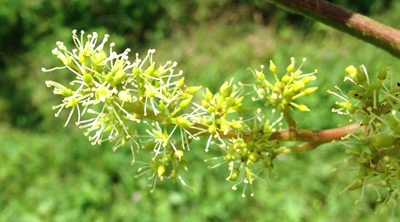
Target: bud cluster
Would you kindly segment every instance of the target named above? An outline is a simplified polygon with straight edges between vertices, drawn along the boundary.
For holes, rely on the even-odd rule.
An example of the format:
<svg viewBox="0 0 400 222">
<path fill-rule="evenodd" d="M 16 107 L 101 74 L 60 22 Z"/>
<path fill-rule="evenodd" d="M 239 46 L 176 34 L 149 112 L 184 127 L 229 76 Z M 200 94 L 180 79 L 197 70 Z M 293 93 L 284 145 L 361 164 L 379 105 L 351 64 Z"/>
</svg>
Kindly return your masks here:
<svg viewBox="0 0 400 222">
<path fill-rule="evenodd" d="M 388 191 L 388 195 L 384 199 L 384 203 L 394 203 L 399 200 L 400 184 L 400 133 L 399 98 L 400 90 L 399 83 L 394 85 L 387 73 L 387 67 L 385 66 L 378 72 L 376 80 L 372 81 L 369 76 L 365 67 L 363 65 L 359 67 L 350 66 L 346 68 L 347 75 L 345 79 L 351 81 L 354 85 L 353 89 L 347 91 L 347 96 L 339 87 L 335 87 L 341 94 L 329 91 L 328 92 L 336 95 L 343 100 L 336 103 L 341 108 L 332 110 L 340 114 L 348 115 L 354 120 L 360 123 L 360 129 L 358 134 L 350 134 L 347 141 L 342 143 L 349 147 L 348 152 L 352 154 L 359 169 L 358 177 L 348 182 L 346 189 L 352 190 L 361 189 L 363 194 L 365 189 L 369 187 L 376 189 L 378 196 L 378 201 L 382 200 L 378 190 L 385 187 Z"/>
</svg>

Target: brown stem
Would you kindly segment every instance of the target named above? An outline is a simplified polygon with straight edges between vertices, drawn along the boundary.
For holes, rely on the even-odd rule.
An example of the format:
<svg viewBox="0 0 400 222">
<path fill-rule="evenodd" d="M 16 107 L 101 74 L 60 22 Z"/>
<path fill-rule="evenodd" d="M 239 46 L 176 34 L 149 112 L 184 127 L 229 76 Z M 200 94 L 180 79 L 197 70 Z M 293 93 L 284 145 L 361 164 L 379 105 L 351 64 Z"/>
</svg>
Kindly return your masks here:
<svg viewBox="0 0 400 222">
<path fill-rule="evenodd" d="M 324 130 L 289 129 L 284 131 L 274 132 L 273 131 L 269 139 L 271 140 L 290 141 L 309 142 L 307 143 L 284 148 L 289 150 L 286 152 L 302 152 L 314 149 L 323 143 L 327 143 L 335 140 L 339 140 L 351 133 L 357 134 L 360 129 L 369 130 L 365 127 L 361 128 L 358 122 L 344 127 Z M 162 115 L 154 115 L 154 112 L 150 110 L 146 110 L 147 115 L 144 117 L 144 106 L 140 103 L 125 103 L 124 107 L 128 112 L 137 113 L 145 118 L 154 120 L 164 124 L 164 120 Z M 219 136 L 224 139 L 237 138 L 239 134 L 243 139 L 244 141 L 249 142 L 254 140 L 254 132 L 244 131 L 239 133 L 234 130 L 230 130 L 225 133 L 220 132 Z M 195 124 L 191 127 L 186 129 L 192 134 L 196 134 L 199 136 L 210 136 L 207 126 L 200 124 Z M 262 132 L 265 134 L 271 132 Z"/>
<path fill-rule="evenodd" d="M 267 0 L 270 2 L 291 12 L 299 14 L 314 20 L 318 21 L 370 43 L 385 50 L 400 59 L 400 30 L 395 29 L 375 21 L 365 16 L 340 7 L 323 0 Z"/>
</svg>

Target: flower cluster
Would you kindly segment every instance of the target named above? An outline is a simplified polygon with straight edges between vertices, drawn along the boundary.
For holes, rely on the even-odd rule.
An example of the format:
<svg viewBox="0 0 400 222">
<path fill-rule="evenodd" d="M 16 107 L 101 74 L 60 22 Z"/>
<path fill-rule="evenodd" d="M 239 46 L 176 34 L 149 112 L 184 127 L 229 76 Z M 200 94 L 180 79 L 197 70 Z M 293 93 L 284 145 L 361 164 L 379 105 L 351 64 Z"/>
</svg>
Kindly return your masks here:
<svg viewBox="0 0 400 222">
<path fill-rule="evenodd" d="M 292 106 L 296 108 L 301 111 L 310 111 L 308 107 L 303 104 L 299 104 L 292 102 L 302 96 L 307 96 L 311 94 L 316 91 L 319 87 L 312 87 L 306 88 L 306 85 L 316 78 L 315 74 L 317 70 L 311 73 L 306 74 L 302 74 L 301 68 L 303 64 L 300 65 L 296 71 L 295 68 L 295 59 L 291 57 L 291 62 L 286 69 L 286 74 L 283 75 L 281 79 L 278 78 L 277 73 L 277 68 L 271 60 L 270 63 L 269 70 L 273 73 L 275 82 L 274 84 L 267 80 L 265 75 L 263 72 L 263 66 L 261 67 L 261 71 L 255 70 L 253 73 L 257 80 L 255 86 L 259 98 L 267 101 L 266 105 L 274 105 L 279 112 L 283 112 L 288 107 Z M 303 63 L 307 60 L 303 59 Z"/>
<path fill-rule="evenodd" d="M 54 93 L 63 96 L 62 102 L 54 107 L 57 117 L 62 110 L 70 110 L 65 126 L 71 121 L 73 114 L 77 114 L 76 125 L 83 129 L 93 145 L 99 145 L 105 141 L 113 142 L 113 150 L 126 146 L 130 147 L 133 156 L 132 165 L 136 162 L 142 165 L 138 170 L 138 176 L 149 175 L 153 192 L 158 181 L 166 179 L 179 180 L 183 185 L 188 186 L 180 174 L 181 170 L 188 170 L 188 164 L 184 158 L 192 140 L 197 140 L 201 137 L 208 138 L 205 150 L 209 151 L 211 144 L 216 144 L 225 155 L 220 158 L 212 158 L 224 160 L 213 167 L 228 164 L 229 174 L 226 180 L 235 181 L 234 190 L 240 183 L 244 183 L 243 196 L 248 184 L 252 188 L 253 180 L 258 179 L 265 184 L 273 167 L 272 161 L 280 154 L 285 153 L 288 148 L 282 147 L 279 141 L 270 137 L 277 129 L 281 130 L 283 119 L 290 122 L 289 127 L 294 125 L 291 116 L 291 106 L 296 107 L 302 111 L 308 111 L 307 107 L 293 102 L 299 97 L 311 94 L 317 87 L 306 88 L 307 83 L 315 79 L 314 73 L 302 74 L 299 67 L 296 71 L 294 58 L 282 79 L 278 79 L 275 65 L 270 61 L 270 69 L 276 81 L 274 84 L 270 83 L 261 71 L 253 71 L 256 81 L 252 84 L 234 83 L 233 79 L 228 82 L 224 82 L 216 93 L 206 89 L 199 105 L 192 100 L 202 86 L 186 86 L 181 72 L 175 73 L 176 62 L 169 61 L 159 66 L 153 59 L 154 50 L 148 50 L 147 54 L 142 60 L 137 53 L 132 63 L 129 56 L 130 50 L 126 49 L 121 55 L 113 51 L 114 43 L 110 44 L 109 50 L 105 50 L 108 39 L 107 34 L 98 45 L 98 36 L 96 32 L 85 37 L 83 30 L 79 37 L 74 29 L 72 35 L 76 48 L 69 51 L 61 41 L 53 51 L 64 65 L 49 70 L 42 68 L 45 72 L 61 69 L 67 69 L 75 75 L 69 86 L 53 81 L 46 81 L 47 86 L 54 88 Z M 266 118 L 262 109 L 258 108 L 254 117 L 245 119 L 242 113 L 252 110 L 242 104 L 244 96 L 256 93 L 259 100 L 266 100 L 266 104 L 276 106 L 270 118 Z M 149 155 L 136 161 L 137 152 L 145 149 Z M 276 110 L 281 114 L 278 118 L 273 117 Z M 267 171 L 266 179 L 260 174 Z M 253 92 L 244 92 L 249 88 Z"/>
<path fill-rule="evenodd" d="M 110 43 L 109 52 L 105 50 L 105 44 L 108 40 L 108 34 L 104 37 L 102 42 L 97 45 L 98 37 L 97 32 L 87 36 L 86 42 L 83 30 L 79 38 L 75 29 L 72 35 L 76 48 L 70 51 L 62 42 L 57 42 L 57 47 L 52 51 L 61 61 L 64 66 L 48 70 L 43 68 L 45 72 L 61 69 L 69 69 L 77 78 L 71 82 L 69 87 L 54 81 L 46 81 L 47 87 L 54 87 L 54 93 L 64 96 L 61 104 L 54 106 L 53 109 L 58 109 L 56 116 L 64 109 L 71 109 L 70 113 L 65 125 L 71 120 L 73 113 L 77 114 L 77 124 L 81 128 L 86 130 L 85 134 L 94 145 L 107 141 L 115 142 L 113 150 L 128 144 L 132 151 L 133 156 L 132 165 L 135 161 L 134 145 L 137 153 L 140 147 L 147 148 L 151 146 L 153 154 L 151 161 L 150 173 L 161 179 L 166 176 L 183 180 L 178 174 L 177 167 L 186 168 L 183 159 L 183 151 L 188 144 L 188 139 L 195 138 L 187 129 L 194 125 L 187 120 L 196 114 L 196 110 L 190 114 L 180 115 L 180 111 L 188 107 L 191 103 L 192 97 L 201 87 L 187 87 L 184 83 L 184 78 L 180 78 L 183 72 L 175 73 L 174 69 L 177 64 L 170 61 L 157 67 L 153 59 L 154 50 L 149 50 L 144 59 L 140 59 L 138 53 L 133 63 L 129 61 L 130 48 L 119 54 L 113 51 L 114 43 Z M 152 128 L 146 132 L 149 133 L 144 137 L 140 135 L 137 129 L 146 125 Z M 172 134 L 178 134 L 183 138 L 181 144 L 176 141 Z M 171 129 L 167 126 L 175 123 L 175 128 Z M 151 140 L 141 139 L 151 136 Z M 143 121 L 144 117 L 147 121 Z"/>
<path fill-rule="evenodd" d="M 338 87 L 336 87 L 340 94 L 329 91 L 329 93 L 334 94 L 343 100 L 337 103 L 341 108 L 332 110 L 340 114 L 348 115 L 354 120 L 360 123 L 358 134 L 348 134 L 348 141 L 341 143 L 349 147 L 348 152 L 352 154 L 356 159 L 355 163 L 359 169 L 359 173 L 356 178 L 348 182 L 346 189 L 353 190 L 361 188 L 363 194 L 365 188 L 370 187 L 374 188 L 377 192 L 378 196 L 378 202 L 382 200 L 378 191 L 379 188 L 387 188 L 388 194 L 383 203 L 389 203 L 399 201 L 400 183 L 400 132 L 399 100 L 400 90 L 399 83 L 395 84 L 391 81 L 387 86 L 387 80 L 392 78 L 388 77 L 386 66 L 381 69 L 377 75 L 376 81 L 372 81 L 369 76 L 365 67 L 363 65 L 358 68 L 350 66 L 346 69 L 347 75 L 345 79 L 351 81 L 354 85 L 354 89 L 347 91 L 348 96 Z"/>
</svg>

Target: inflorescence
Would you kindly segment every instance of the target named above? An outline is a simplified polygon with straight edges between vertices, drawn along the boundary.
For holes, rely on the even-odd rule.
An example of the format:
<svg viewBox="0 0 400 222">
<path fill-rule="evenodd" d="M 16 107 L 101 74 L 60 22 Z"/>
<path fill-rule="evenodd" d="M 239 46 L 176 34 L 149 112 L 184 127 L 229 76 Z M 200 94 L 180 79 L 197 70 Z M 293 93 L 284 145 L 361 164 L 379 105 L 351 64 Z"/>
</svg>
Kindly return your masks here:
<svg viewBox="0 0 400 222">
<path fill-rule="evenodd" d="M 183 185 L 190 187 L 180 173 L 182 169 L 188 171 L 188 164 L 185 160 L 185 154 L 189 149 L 190 142 L 204 137 L 205 151 L 209 151 L 213 143 L 224 155 L 206 160 L 218 162 L 210 167 L 211 168 L 226 164 L 230 172 L 225 179 L 236 182 L 232 187 L 235 191 L 239 184 L 244 184 L 242 196 L 245 196 L 246 187 L 250 186 L 252 197 L 254 180 L 258 180 L 265 184 L 269 183 L 268 174 L 273 171 L 273 160 L 280 154 L 313 150 L 319 145 L 337 139 L 330 134 L 325 135 L 320 131 L 301 130 L 292 116 L 293 108 L 303 112 L 310 110 L 307 106 L 296 101 L 299 97 L 311 95 L 319 87 L 308 87 L 309 82 L 316 79 L 316 71 L 304 75 L 301 70 L 303 63 L 296 69 L 294 57 L 286 69 L 286 73 L 280 78 L 275 65 L 271 60 L 268 68 L 272 75 L 265 75 L 263 66 L 258 70 L 251 70 L 254 77 L 254 83 L 235 83 L 233 79 L 222 84 L 218 91 L 214 93 L 207 89 L 200 95 L 201 86 L 186 86 L 182 71 L 176 72 L 177 63 L 169 61 L 164 64 L 156 64 L 153 58 L 154 50 L 149 50 L 143 60 L 137 53 L 134 60 L 130 61 L 128 48 L 121 55 L 113 51 L 114 43 L 110 44 L 109 51 L 105 51 L 108 35 L 98 44 L 98 33 L 85 36 L 82 30 L 80 37 L 74 29 L 72 37 L 76 47 L 71 51 L 60 41 L 52 52 L 62 61 L 63 65 L 49 70 L 42 68 L 45 72 L 68 68 L 76 78 L 71 81 L 69 86 L 53 81 L 46 81 L 47 86 L 54 88 L 54 93 L 63 96 L 62 103 L 53 107 L 57 117 L 62 110 L 70 110 L 65 126 L 70 122 L 74 113 L 77 117 L 76 125 L 83 129 L 93 145 L 99 145 L 106 141 L 112 142 L 114 151 L 123 146 L 129 146 L 133 155 L 132 166 L 136 161 L 144 165 L 138 169 L 138 175 L 150 175 L 152 191 L 154 191 L 157 181 L 167 179 L 179 180 Z M 359 174 L 356 179 L 350 181 L 346 189 L 351 190 L 362 188 L 363 192 L 369 183 L 375 189 L 383 187 L 388 188 L 389 194 L 384 202 L 391 202 L 399 199 L 400 151 L 399 145 L 400 121 L 398 104 L 400 89 L 400 84 L 385 85 L 384 81 L 388 79 L 386 66 L 379 73 L 375 82 L 371 81 L 364 66 L 357 68 L 351 66 L 346 69 L 347 75 L 345 79 L 354 83 L 356 89 L 347 91 L 348 96 L 339 87 L 335 87 L 339 93 L 328 91 L 342 99 L 336 104 L 341 107 L 332 111 L 349 116 L 358 125 L 356 131 L 348 131 L 346 127 L 339 129 L 347 134 L 340 143 L 349 148 L 348 152 L 352 154 L 359 169 Z M 242 104 L 247 95 L 252 95 L 252 104 L 263 104 L 255 110 Z M 285 141 L 302 141 L 306 144 L 286 146 L 281 143 Z M 150 157 L 135 159 L 140 150 L 146 150 Z M 254 112 L 251 118 L 245 118 L 245 112 Z M 196 96 L 201 97 L 199 105 L 192 99 Z M 265 107 L 273 107 L 269 114 L 265 111 Z"/>
</svg>

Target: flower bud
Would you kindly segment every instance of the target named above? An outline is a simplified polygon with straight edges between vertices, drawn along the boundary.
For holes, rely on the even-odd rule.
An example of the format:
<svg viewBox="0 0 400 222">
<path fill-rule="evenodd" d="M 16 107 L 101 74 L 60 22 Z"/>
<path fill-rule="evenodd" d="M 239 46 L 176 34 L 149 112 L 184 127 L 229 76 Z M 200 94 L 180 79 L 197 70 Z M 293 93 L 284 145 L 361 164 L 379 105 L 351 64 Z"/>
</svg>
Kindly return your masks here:
<svg viewBox="0 0 400 222">
<path fill-rule="evenodd" d="M 179 88 L 183 87 L 184 83 L 184 77 L 180 79 L 181 80 L 176 81 L 177 87 Z"/>
<path fill-rule="evenodd" d="M 349 66 L 345 69 L 345 70 L 349 77 L 353 79 L 354 79 L 356 78 L 357 70 L 353 65 Z"/>
<path fill-rule="evenodd" d="M 84 82 L 89 85 L 92 85 L 93 81 L 93 79 L 92 75 L 89 74 L 85 72 L 82 79 L 83 79 Z"/>
<path fill-rule="evenodd" d="M 232 127 L 235 129 L 244 131 L 242 130 L 244 130 L 244 126 L 241 122 L 237 121 L 233 121 L 232 123 Z"/>
<path fill-rule="evenodd" d="M 234 181 L 236 181 L 238 178 L 240 174 L 240 173 L 239 169 L 233 169 L 231 174 L 229 178 L 229 180 Z"/>
<path fill-rule="evenodd" d="M 194 87 L 189 87 L 187 88 L 187 92 L 192 95 L 193 95 L 199 90 L 203 87 L 201 86 L 192 86 Z"/>
<path fill-rule="evenodd" d="M 134 66 L 132 70 L 133 77 L 134 76 L 138 76 L 140 74 L 140 70 L 139 70 L 138 66 Z"/>
<path fill-rule="evenodd" d="M 166 169 L 164 165 L 160 165 L 159 167 L 158 165 L 157 172 L 159 178 L 165 173 Z"/>
<path fill-rule="evenodd" d="M 258 153 L 254 152 L 253 152 L 249 154 L 248 159 L 252 161 L 254 163 L 255 163 L 260 159 L 260 155 Z"/>
<path fill-rule="evenodd" d="M 307 96 L 311 94 L 317 90 L 319 88 L 317 87 L 309 87 L 311 88 L 306 88 L 304 91 L 305 95 Z"/>
<path fill-rule="evenodd" d="M 385 80 L 387 76 L 387 71 L 386 64 L 378 73 L 378 79 L 381 80 Z"/>
<path fill-rule="evenodd" d="M 256 70 L 255 73 L 256 78 L 261 81 L 263 81 L 265 78 L 265 74 L 264 74 L 261 72 Z"/>
<path fill-rule="evenodd" d="M 292 85 L 292 88 L 295 93 L 296 92 L 297 92 L 305 88 L 305 83 L 302 81 L 298 81 L 296 82 Z"/>
<path fill-rule="evenodd" d="M 293 72 L 295 66 L 295 62 L 294 58 L 292 58 L 292 62 L 291 63 L 287 68 L 287 72 L 289 73 Z"/>
<path fill-rule="evenodd" d="M 394 135 L 376 135 L 374 136 L 373 136 L 370 142 L 373 147 L 375 148 L 379 148 L 393 146 L 397 139 Z"/>
<path fill-rule="evenodd" d="M 351 114 L 355 113 L 356 109 L 357 111 L 357 107 L 355 107 L 351 102 L 345 101 L 341 101 L 343 102 L 336 102 L 336 104 L 340 106 L 350 112 Z"/>
<path fill-rule="evenodd" d="M 206 92 L 205 96 L 206 100 L 210 101 L 214 96 L 209 90 L 210 89 L 206 88 Z"/>
<path fill-rule="evenodd" d="M 286 84 L 286 83 L 290 82 L 291 78 L 289 75 L 284 75 L 282 78 L 282 82 Z"/>
<path fill-rule="evenodd" d="M 275 73 L 277 68 L 275 65 L 272 60 L 270 60 L 270 64 L 269 69 L 272 73 Z"/>
<path fill-rule="evenodd" d="M 70 99 L 67 105 L 67 107 L 72 107 L 78 105 L 79 101 L 74 97 L 75 98 Z"/>
<path fill-rule="evenodd" d="M 176 150 L 178 151 L 174 152 L 174 158 L 179 159 L 181 159 L 182 158 L 184 154 L 183 150 Z"/>
</svg>

